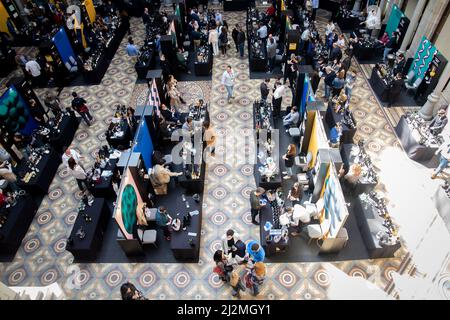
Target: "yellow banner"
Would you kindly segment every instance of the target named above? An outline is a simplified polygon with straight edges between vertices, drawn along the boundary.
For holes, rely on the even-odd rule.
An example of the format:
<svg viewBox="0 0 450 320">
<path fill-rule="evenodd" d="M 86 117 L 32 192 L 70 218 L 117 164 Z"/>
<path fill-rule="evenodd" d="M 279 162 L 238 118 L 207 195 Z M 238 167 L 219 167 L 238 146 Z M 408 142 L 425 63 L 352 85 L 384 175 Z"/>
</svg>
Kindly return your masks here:
<svg viewBox="0 0 450 320">
<path fill-rule="evenodd" d="M 90 22 L 92 23 L 95 21 L 96 17 L 96 11 L 92 0 L 85 0 L 83 4 L 85 7 L 89 17 Z"/>
<path fill-rule="evenodd" d="M 317 119 L 315 111 L 308 111 L 308 117 L 313 117 L 313 125 L 311 133 L 311 135 L 308 147 L 308 152 L 311 152 L 312 156 L 312 159 L 309 166 L 309 169 L 313 169 L 316 164 L 318 148 L 318 134 L 317 132 L 318 128 Z"/>
<path fill-rule="evenodd" d="M 0 2 L 0 31 L 3 32 L 10 34 L 10 33 L 7 26 L 7 19 L 10 17 L 4 6 L 2 2 Z"/>
</svg>

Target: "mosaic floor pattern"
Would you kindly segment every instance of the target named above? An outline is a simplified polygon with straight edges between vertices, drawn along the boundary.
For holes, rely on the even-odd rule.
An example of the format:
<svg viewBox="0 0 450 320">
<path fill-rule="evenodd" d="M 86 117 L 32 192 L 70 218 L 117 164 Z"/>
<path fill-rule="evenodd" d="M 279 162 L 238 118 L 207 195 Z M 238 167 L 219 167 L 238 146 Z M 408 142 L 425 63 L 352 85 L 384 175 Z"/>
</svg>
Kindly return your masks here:
<svg viewBox="0 0 450 320">
<path fill-rule="evenodd" d="M 252 102 L 259 98 L 259 80 L 249 80 L 248 60 L 237 58 L 231 49 L 228 58 L 215 58 L 212 82 L 200 83 L 196 82 L 180 83 L 181 90 L 191 100 L 204 97 L 211 105 L 210 109 L 212 122 L 220 136 L 225 136 L 231 143 L 226 147 L 228 155 L 232 149 L 236 156 L 228 158 L 222 164 L 217 161 L 226 148 L 218 146 L 216 160 L 207 165 L 200 260 L 197 264 L 74 264 L 72 255 L 64 250 L 66 241 L 76 217 L 76 207 L 80 197 L 75 181 L 64 168 L 60 168 L 13 262 L 0 264 L 0 280 L 9 286 L 41 286 L 58 282 L 63 289 L 68 299 L 120 299 L 119 286 L 126 280 L 133 282 L 149 299 L 231 299 L 230 290 L 212 272 L 212 255 L 219 245 L 221 236 L 230 227 L 239 232 L 244 240 L 259 239 L 258 228 L 250 224 L 249 191 L 255 187 L 252 165 L 245 164 L 244 159 L 253 155 L 251 136 L 252 128 Z M 63 103 L 70 103 L 70 93 L 74 90 L 87 100 L 96 120 L 90 128 L 81 123 L 72 145 L 84 155 L 92 155 L 105 140 L 104 133 L 117 104 L 134 104 L 144 100 L 146 85 L 136 84 L 136 74 L 124 51 L 126 40 L 125 38 L 101 84 L 97 86 L 66 88 L 60 93 Z M 258 299 L 326 299 L 330 280 L 321 263 L 268 264 L 267 280 Z M 367 141 L 371 154 L 375 157 L 384 146 L 396 145 L 397 141 L 384 117 L 363 76 L 359 72 L 357 87 L 352 98 L 352 107 L 359 124 L 357 139 L 363 138 Z M 389 259 L 341 262 L 333 264 L 349 276 L 366 278 L 382 289 L 386 289 L 391 281 L 391 273 L 398 270 L 402 261 L 401 257 Z M 232 104 L 227 104 L 224 90 L 220 84 L 221 75 L 229 63 L 238 74 L 235 89 L 235 98 Z M 225 12 L 224 17 L 231 26 L 245 20 L 245 12 Z M 141 19 L 136 19 L 132 21 L 133 36 L 140 44 L 144 35 Z M 289 97 L 283 100 L 286 105 L 290 103 Z M 245 293 L 242 298 L 251 298 Z"/>
</svg>

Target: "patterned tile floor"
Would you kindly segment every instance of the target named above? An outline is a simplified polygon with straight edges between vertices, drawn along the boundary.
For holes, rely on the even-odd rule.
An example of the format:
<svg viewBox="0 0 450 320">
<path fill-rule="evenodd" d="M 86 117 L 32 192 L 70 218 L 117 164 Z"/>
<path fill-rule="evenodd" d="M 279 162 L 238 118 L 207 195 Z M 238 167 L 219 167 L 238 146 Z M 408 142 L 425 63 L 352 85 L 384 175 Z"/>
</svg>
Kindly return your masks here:
<svg viewBox="0 0 450 320">
<path fill-rule="evenodd" d="M 255 185 L 252 166 L 243 162 L 243 157 L 254 155 L 250 138 L 252 127 L 252 102 L 259 97 L 259 80 L 249 80 L 248 60 L 237 58 L 231 49 L 228 58 L 215 58 L 212 82 L 198 82 L 180 83 L 181 90 L 190 99 L 204 98 L 211 103 L 211 120 L 219 135 L 232 142 L 226 147 L 228 155 L 232 149 L 236 155 L 220 164 L 218 160 L 225 148 L 218 146 L 216 160 L 208 164 L 205 189 L 200 262 L 194 264 L 74 264 L 72 255 L 65 251 L 65 242 L 76 217 L 76 209 L 79 198 L 76 183 L 64 168 L 60 168 L 20 248 L 12 262 L 0 264 L 0 281 L 10 286 L 40 286 L 58 282 L 63 289 L 68 299 L 120 299 L 119 288 L 122 282 L 128 280 L 134 283 L 151 299 L 230 299 L 230 292 L 212 272 L 212 254 L 219 245 L 220 236 L 230 227 L 238 231 L 245 239 L 259 239 L 257 228 L 250 223 L 249 192 Z M 136 84 L 135 71 L 124 51 L 125 38 L 100 86 L 65 88 L 60 95 L 64 103 L 70 103 L 70 92 L 75 90 L 88 101 L 96 120 L 89 129 L 82 123 L 72 144 L 85 155 L 92 155 L 105 140 L 104 133 L 116 104 L 137 104 L 145 99 L 146 85 Z M 330 280 L 325 270 L 325 263 L 278 263 L 268 265 L 267 280 L 258 299 L 328 299 L 327 290 Z M 386 146 L 399 146 L 396 138 L 382 113 L 363 76 L 359 72 L 357 85 L 352 98 L 352 107 L 359 124 L 357 139 L 363 138 L 368 142 L 369 150 L 374 157 Z M 332 264 L 350 276 L 366 278 L 382 289 L 388 288 L 392 273 L 399 269 L 406 252 L 401 252 L 397 258 L 389 259 L 339 262 Z M 233 104 L 226 104 L 224 89 L 220 86 L 220 76 L 229 63 L 238 73 Z M 227 12 L 224 15 L 230 26 L 245 20 L 245 12 Z M 143 29 L 140 19 L 132 20 L 132 32 L 139 45 L 143 40 Z M 290 103 L 289 97 L 283 100 L 286 105 Z"/>
</svg>

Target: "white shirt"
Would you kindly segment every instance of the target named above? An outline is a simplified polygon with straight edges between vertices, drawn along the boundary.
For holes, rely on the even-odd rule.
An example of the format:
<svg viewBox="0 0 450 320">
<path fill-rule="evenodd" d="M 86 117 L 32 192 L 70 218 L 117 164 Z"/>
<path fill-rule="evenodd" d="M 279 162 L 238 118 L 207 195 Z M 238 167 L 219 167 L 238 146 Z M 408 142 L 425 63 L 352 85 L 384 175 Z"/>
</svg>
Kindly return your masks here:
<svg viewBox="0 0 450 320">
<path fill-rule="evenodd" d="M 310 31 L 309 29 L 305 29 L 301 36 L 301 39 L 304 41 L 308 41 L 310 37 Z"/>
<path fill-rule="evenodd" d="M 68 155 L 65 153 L 63 154 L 62 159 L 63 164 L 67 167 L 68 167 L 68 161 L 71 157 L 72 158 L 78 163 L 81 157 L 81 156 L 76 150 L 72 149 L 70 149 L 70 155 Z"/>
<path fill-rule="evenodd" d="M 226 86 L 232 86 L 234 85 L 234 81 L 235 75 L 234 71 L 231 71 L 231 73 L 228 73 L 227 69 L 223 74 L 222 77 L 222 81 L 221 83 Z"/>
<path fill-rule="evenodd" d="M 264 25 L 262 25 L 257 31 L 257 33 L 260 39 L 266 38 L 268 35 L 267 27 Z"/>
<path fill-rule="evenodd" d="M 278 99 L 282 97 L 284 95 L 285 91 L 285 86 L 283 85 L 279 85 L 281 86 L 277 87 L 273 94 L 274 99 Z"/>
<path fill-rule="evenodd" d="M 86 172 L 84 171 L 82 167 L 77 164 L 74 168 L 72 171 L 71 169 L 73 177 L 79 180 L 83 180 L 87 178 Z"/>
<path fill-rule="evenodd" d="M 341 47 L 345 47 L 345 40 L 343 39 L 339 39 L 337 42 L 338 46 Z"/>
<path fill-rule="evenodd" d="M 39 64 L 34 60 L 29 60 L 25 65 L 25 67 L 26 71 L 30 72 L 33 77 L 37 77 L 41 75 L 41 68 Z"/>
<path fill-rule="evenodd" d="M 335 27 L 334 23 L 330 23 L 332 24 L 327 24 L 326 28 L 326 32 L 325 33 L 327 36 L 335 30 Z"/>
</svg>

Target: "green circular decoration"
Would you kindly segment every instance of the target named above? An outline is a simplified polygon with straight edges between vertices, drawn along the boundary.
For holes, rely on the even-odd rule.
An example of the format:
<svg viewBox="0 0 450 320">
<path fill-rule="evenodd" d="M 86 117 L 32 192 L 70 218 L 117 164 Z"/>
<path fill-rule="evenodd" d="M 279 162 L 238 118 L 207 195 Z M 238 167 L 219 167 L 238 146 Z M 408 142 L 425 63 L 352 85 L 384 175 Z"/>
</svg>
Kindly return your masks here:
<svg viewBox="0 0 450 320">
<path fill-rule="evenodd" d="M 23 110 L 24 108 L 24 104 L 20 101 L 16 104 L 16 108 L 20 109 L 18 110 Z"/>
<path fill-rule="evenodd" d="M 0 106 L 0 118 L 6 118 L 8 114 L 8 109 L 6 105 L 2 104 Z"/>
<path fill-rule="evenodd" d="M 137 222 L 136 212 L 137 206 L 137 196 L 134 188 L 131 184 L 125 185 L 122 195 L 122 200 L 121 204 L 122 218 L 125 228 L 128 233 L 133 234 L 133 229 Z"/>
<path fill-rule="evenodd" d="M 27 121 L 26 120 L 24 117 L 20 117 L 18 120 L 19 127 L 22 128 L 24 127 Z"/>
<path fill-rule="evenodd" d="M 14 90 L 10 90 L 9 96 L 15 99 L 18 95 L 18 93 Z"/>
<path fill-rule="evenodd" d="M 9 111 L 9 117 L 13 119 L 17 119 L 19 116 L 18 109 L 16 108 L 11 108 Z"/>
</svg>

